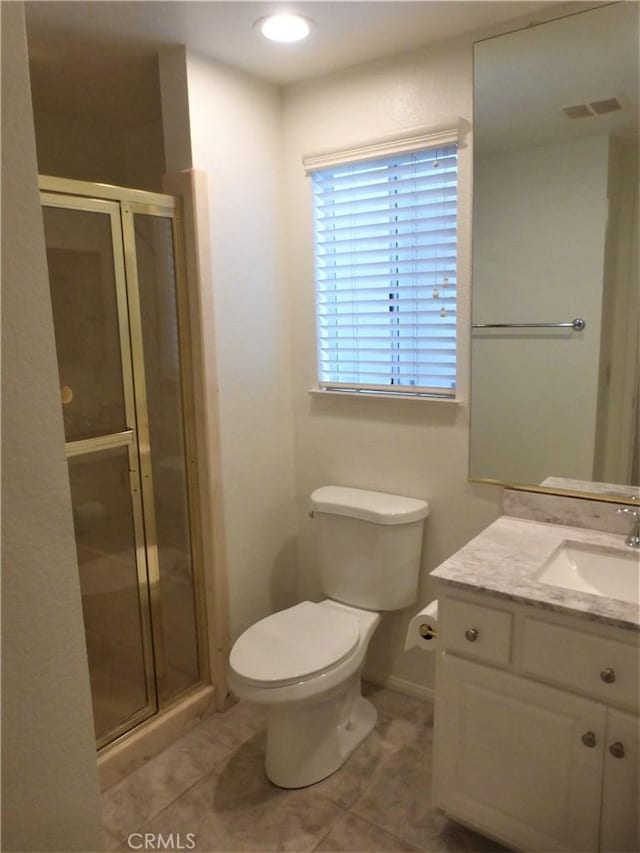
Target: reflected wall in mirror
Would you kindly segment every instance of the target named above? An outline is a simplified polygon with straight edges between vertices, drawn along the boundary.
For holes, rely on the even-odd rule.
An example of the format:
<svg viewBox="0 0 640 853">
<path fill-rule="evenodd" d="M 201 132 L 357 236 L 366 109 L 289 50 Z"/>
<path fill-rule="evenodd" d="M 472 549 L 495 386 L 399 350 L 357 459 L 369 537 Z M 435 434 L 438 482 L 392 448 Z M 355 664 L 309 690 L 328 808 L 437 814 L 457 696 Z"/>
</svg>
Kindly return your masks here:
<svg viewBox="0 0 640 853">
<path fill-rule="evenodd" d="M 638 384 L 639 296 L 638 235 L 638 3 L 622 1 L 477 43 L 474 52 L 474 180 L 472 377 L 470 479 L 565 492 L 609 493 L 614 499 L 638 492 L 639 475 Z M 517 326 L 504 328 L 493 324 L 569 323 L 576 318 L 585 319 L 585 329 Z"/>
</svg>

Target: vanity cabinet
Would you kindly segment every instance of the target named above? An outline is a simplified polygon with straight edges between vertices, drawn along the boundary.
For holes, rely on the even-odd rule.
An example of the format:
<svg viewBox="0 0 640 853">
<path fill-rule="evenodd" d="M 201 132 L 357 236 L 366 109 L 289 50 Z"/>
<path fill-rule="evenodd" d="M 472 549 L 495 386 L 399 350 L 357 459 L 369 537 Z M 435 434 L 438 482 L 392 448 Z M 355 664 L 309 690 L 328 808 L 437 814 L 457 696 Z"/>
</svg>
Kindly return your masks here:
<svg viewBox="0 0 640 853">
<path fill-rule="evenodd" d="M 601 851 L 639 851 L 640 847 L 639 805 L 640 799 L 639 771 L 640 751 L 640 737 L 638 716 L 610 709 L 608 713 L 605 764 L 604 768 L 600 844 Z"/>
<path fill-rule="evenodd" d="M 437 666 L 434 783 L 436 802 L 447 814 L 519 849 L 536 851 L 638 851 L 640 847 L 638 824 L 638 634 L 478 594 L 439 591 L 441 649 Z"/>
</svg>

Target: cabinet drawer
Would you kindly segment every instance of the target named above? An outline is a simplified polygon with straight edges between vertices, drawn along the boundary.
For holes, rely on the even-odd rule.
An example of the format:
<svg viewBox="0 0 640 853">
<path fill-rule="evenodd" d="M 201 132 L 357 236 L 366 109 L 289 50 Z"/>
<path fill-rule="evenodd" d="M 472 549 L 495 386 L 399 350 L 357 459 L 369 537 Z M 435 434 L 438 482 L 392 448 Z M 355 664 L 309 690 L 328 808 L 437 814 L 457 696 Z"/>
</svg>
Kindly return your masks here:
<svg viewBox="0 0 640 853">
<path fill-rule="evenodd" d="M 511 634 L 512 616 L 509 612 L 489 607 L 481 606 L 455 599 L 447 598 L 443 601 L 443 612 L 440 619 L 442 636 L 442 644 L 445 649 L 476 659 L 507 666 L 511 657 Z"/>
<path fill-rule="evenodd" d="M 637 645 L 630 645 L 583 632 L 562 627 L 536 619 L 525 618 L 523 626 L 522 653 L 522 666 L 523 672 L 612 704 L 620 704 L 632 708 L 638 708 L 639 672 L 639 650 Z"/>
</svg>

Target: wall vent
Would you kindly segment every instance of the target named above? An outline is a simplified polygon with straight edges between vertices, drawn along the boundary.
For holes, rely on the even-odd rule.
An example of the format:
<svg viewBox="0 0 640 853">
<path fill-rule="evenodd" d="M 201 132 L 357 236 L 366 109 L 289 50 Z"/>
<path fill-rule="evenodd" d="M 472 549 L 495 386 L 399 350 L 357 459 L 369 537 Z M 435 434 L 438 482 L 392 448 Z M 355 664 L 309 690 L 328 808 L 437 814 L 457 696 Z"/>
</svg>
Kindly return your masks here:
<svg viewBox="0 0 640 853">
<path fill-rule="evenodd" d="M 607 114 L 624 109 L 618 97 L 613 96 L 606 98 L 587 102 L 564 106 L 562 110 L 569 119 L 578 119 L 592 117 Z"/>
<path fill-rule="evenodd" d="M 566 116 L 570 119 L 575 119 L 592 117 L 594 114 L 585 103 L 563 107 L 563 110 Z"/>
<path fill-rule="evenodd" d="M 590 102 L 589 105 L 590 109 L 597 115 L 607 114 L 616 111 L 621 110 L 622 106 L 618 98 L 614 97 L 608 98 Z"/>
</svg>

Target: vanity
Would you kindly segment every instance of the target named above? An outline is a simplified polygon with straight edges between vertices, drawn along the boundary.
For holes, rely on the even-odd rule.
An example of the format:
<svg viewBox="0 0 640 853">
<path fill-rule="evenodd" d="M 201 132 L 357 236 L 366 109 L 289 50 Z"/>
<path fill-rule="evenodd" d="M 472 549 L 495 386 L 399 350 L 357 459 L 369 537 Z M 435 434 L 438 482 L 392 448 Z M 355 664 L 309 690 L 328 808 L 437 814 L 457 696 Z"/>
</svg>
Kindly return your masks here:
<svg viewBox="0 0 640 853">
<path fill-rule="evenodd" d="M 439 603 L 434 756 L 434 801 L 451 817 L 514 848 L 529 851 L 639 851 L 638 718 L 640 658 L 640 551 L 625 544 L 631 518 L 616 512 L 616 504 L 640 511 L 640 432 L 638 428 L 638 169 L 638 4 L 614 3 L 558 18 L 478 42 L 474 47 L 474 146 L 471 369 L 470 481 L 506 486 L 502 517 L 431 573 Z"/>
<path fill-rule="evenodd" d="M 640 607 L 638 603 L 640 553 L 626 546 L 622 535 L 504 515 L 431 574 L 437 584 L 440 647 L 437 664 L 435 728 L 434 787 L 435 803 L 453 818 L 516 849 L 544 851 L 636 851 L 640 850 L 638 765 L 639 745 Z M 607 585 L 616 572 L 628 579 L 627 601 L 608 597 Z M 578 580 L 571 589 L 557 584 L 572 582 L 561 573 L 567 549 L 578 563 Z M 610 559 L 613 571 L 598 571 L 588 564 L 594 554 L 599 565 Z M 596 587 L 601 576 L 604 592 Z"/>
</svg>

